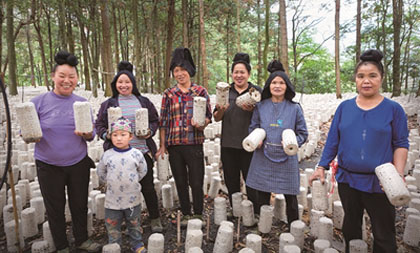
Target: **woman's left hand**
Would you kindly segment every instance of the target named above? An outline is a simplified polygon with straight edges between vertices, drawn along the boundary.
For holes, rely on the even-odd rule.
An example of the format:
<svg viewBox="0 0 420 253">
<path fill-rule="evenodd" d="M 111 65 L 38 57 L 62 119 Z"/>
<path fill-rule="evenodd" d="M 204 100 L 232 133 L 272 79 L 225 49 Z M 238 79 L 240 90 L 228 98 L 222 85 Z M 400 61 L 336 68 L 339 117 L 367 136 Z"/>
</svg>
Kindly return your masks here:
<svg viewBox="0 0 420 253">
<path fill-rule="evenodd" d="M 136 133 L 136 136 L 140 139 L 148 139 L 151 135 L 151 131 L 149 128 L 146 135 L 142 135 L 138 133 Z"/>
<path fill-rule="evenodd" d="M 196 129 L 200 131 L 204 131 L 205 127 L 209 124 L 210 121 L 207 117 L 205 120 L 205 124 L 203 126 L 199 126 L 197 123 L 196 124 L 192 118 L 191 121 L 191 125 L 196 128 Z"/>
<path fill-rule="evenodd" d="M 255 106 L 256 105 L 244 104 L 241 108 L 246 111 L 248 111 L 252 112 L 254 110 Z"/>
<path fill-rule="evenodd" d="M 93 138 L 93 132 L 83 132 L 75 131 L 74 133 L 78 136 L 79 136 L 85 139 L 85 140 L 89 140 Z"/>
</svg>

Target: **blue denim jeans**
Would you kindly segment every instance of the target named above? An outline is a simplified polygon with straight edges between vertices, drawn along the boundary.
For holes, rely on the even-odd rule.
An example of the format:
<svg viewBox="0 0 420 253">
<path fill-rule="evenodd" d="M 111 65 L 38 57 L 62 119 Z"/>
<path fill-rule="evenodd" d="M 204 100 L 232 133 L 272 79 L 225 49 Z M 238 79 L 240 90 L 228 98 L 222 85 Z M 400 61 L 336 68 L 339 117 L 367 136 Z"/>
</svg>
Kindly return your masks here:
<svg viewBox="0 0 420 253">
<path fill-rule="evenodd" d="M 116 243 L 121 244 L 121 226 L 124 218 L 130 239 L 130 244 L 133 249 L 143 246 L 141 230 L 141 209 L 140 205 L 134 206 L 136 207 L 120 210 L 109 209 L 105 208 L 105 224 L 108 232 L 109 244 Z"/>
</svg>

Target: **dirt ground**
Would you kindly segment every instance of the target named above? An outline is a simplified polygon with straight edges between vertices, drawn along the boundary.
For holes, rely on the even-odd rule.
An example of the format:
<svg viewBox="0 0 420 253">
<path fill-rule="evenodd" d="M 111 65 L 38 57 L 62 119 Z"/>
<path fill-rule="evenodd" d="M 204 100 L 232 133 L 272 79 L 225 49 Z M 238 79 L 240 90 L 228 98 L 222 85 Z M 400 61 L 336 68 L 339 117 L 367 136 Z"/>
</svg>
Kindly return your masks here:
<svg viewBox="0 0 420 253">
<path fill-rule="evenodd" d="M 181 234 L 181 244 L 177 244 L 176 210 L 166 210 L 161 207 L 161 219 L 165 229 L 164 233 L 165 239 L 165 252 L 175 253 L 176 252 L 184 252 L 186 231 L 184 228 Z M 202 230 L 204 235 L 202 247 L 204 252 L 213 252 L 213 247 L 216 237 L 218 228 L 213 222 L 213 202 L 210 198 L 206 197 L 204 203 L 204 217 L 210 221 L 210 225 Z M 273 219 L 273 225 L 270 233 L 266 234 L 261 234 L 263 243 L 263 252 L 278 252 L 280 234 L 287 231 L 287 224 L 283 222 Z M 420 248 L 415 248 L 405 245 L 402 240 L 405 226 L 405 217 L 404 215 L 406 207 L 397 207 L 396 226 L 398 250 L 399 253 L 408 252 L 420 252 Z M 300 168 L 313 168 L 318 161 L 323 148 L 330 123 L 327 123 L 321 126 L 322 133 L 322 137 L 318 144 L 315 154 L 311 158 L 301 161 Z M 237 236 L 238 220 L 236 218 L 231 220 L 235 224 L 234 237 L 234 248 L 233 252 L 237 252 L 245 246 L 245 238 L 248 233 L 257 233 L 257 226 L 249 228 L 240 225 L 239 239 Z M 107 236 L 104 222 L 94 219 L 94 232 L 92 238 L 99 243 L 105 245 L 107 242 Z M 143 237 L 146 244 L 147 239 L 151 234 L 150 223 L 147 217 L 147 212 L 143 212 L 142 216 L 143 224 Z M 36 236 L 25 239 L 25 246 L 22 252 L 30 252 L 32 243 L 35 241 L 42 240 L 42 224 L 39 228 L 40 233 Z M 315 239 L 308 232 L 305 237 L 305 245 L 301 252 L 314 252 L 313 243 Z M 339 249 L 343 249 L 341 230 L 334 230 L 335 243 L 332 245 Z M 3 229 L 0 229 L 0 252 L 7 252 L 6 238 Z M 130 252 L 127 234 L 124 233 L 123 238 L 122 252 Z M 409 117 L 409 129 L 419 128 L 419 124 L 416 121 L 416 116 Z M 73 243 L 73 237 L 71 231 L 71 224 L 68 224 L 68 235 L 71 246 L 71 251 L 76 252 Z M 370 235 L 370 224 L 367 222 L 369 253 L 372 249 L 372 238 Z M 309 223 L 309 216 L 307 211 L 304 211 L 302 219 L 308 227 Z M 226 193 L 220 192 L 221 196 L 227 197 Z M 0 220 L 0 227 L 3 228 L 3 220 Z"/>
</svg>

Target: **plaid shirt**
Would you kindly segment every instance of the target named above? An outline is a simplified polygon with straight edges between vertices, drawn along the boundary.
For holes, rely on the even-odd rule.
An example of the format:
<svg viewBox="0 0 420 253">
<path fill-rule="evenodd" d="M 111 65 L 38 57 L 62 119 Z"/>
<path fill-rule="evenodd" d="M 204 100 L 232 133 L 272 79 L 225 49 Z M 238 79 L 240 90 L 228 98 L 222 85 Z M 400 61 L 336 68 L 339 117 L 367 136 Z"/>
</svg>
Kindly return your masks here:
<svg viewBox="0 0 420 253">
<path fill-rule="evenodd" d="M 192 84 L 187 93 L 183 93 L 176 85 L 174 87 L 166 89 L 162 98 L 162 103 L 160 117 L 161 115 L 159 126 L 166 129 L 166 136 L 165 138 L 166 146 L 179 145 L 189 145 L 202 144 L 204 141 L 204 136 L 203 131 L 200 131 L 191 125 L 191 121 L 193 114 L 193 101 L 194 97 L 199 96 L 206 98 L 207 102 L 206 118 L 210 120 L 212 116 L 209 96 L 205 88 L 196 84 Z"/>
</svg>

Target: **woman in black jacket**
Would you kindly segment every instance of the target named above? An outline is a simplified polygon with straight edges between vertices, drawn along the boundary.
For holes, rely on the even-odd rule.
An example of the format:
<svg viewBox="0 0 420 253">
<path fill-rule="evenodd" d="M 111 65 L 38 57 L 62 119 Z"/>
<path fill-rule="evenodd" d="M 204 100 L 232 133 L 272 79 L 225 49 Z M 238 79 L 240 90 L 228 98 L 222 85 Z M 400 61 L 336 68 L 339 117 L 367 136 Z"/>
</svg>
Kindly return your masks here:
<svg viewBox="0 0 420 253">
<path fill-rule="evenodd" d="M 141 150 L 147 162 L 148 170 L 147 174 L 141 181 L 143 195 L 150 215 L 152 232 L 162 232 L 163 228 L 159 217 L 158 200 L 153 181 L 153 158 L 157 150 L 156 145 L 152 138 L 157 131 L 159 119 L 156 109 L 149 99 L 141 95 L 137 89 L 135 77 L 132 72 L 133 68 L 132 64 L 124 60 L 118 64 L 118 72 L 111 83 L 112 97 L 102 103 L 95 124 L 96 132 L 104 141 L 104 150 L 112 148 L 112 144 L 107 135 L 108 125 L 108 115 L 107 111 L 109 107 L 120 107 L 122 110 L 122 116 L 129 119 L 135 126 L 135 110 L 142 108 L 148 109 L 149 127 L 149 133 L 144 136 L 135 136 L 130 143 L 130 146 Z"/>
</svg>

